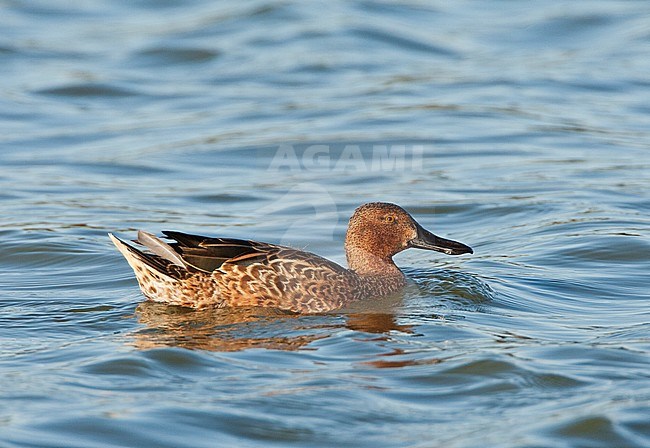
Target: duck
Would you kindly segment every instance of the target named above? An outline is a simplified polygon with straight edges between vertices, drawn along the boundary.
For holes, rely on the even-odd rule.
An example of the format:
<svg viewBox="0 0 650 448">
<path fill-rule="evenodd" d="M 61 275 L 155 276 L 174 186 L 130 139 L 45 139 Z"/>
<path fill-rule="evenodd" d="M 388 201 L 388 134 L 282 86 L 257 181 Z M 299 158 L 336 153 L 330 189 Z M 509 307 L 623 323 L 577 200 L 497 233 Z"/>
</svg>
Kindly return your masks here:
<svg viewBox="0 0 650 448">
<path fill-rule="evenodd" d="M 395 204 L 383 202 L 373 202 L 358 206 L 349 220 L 344 246 L 348 268 L 315 254 L 281 245 L 241 239 L 202 236 L 173 231 L 162 231 L 166 241 L 140 229 L 133 246 L 109 232 L 109 237 L 133 270 L 141 291 L 148 300 L 197 309 L 209 307 L 268 307 L 292 313 L 322 313 L 341 309 L 360 299 L 387 296 L 398 292 L 407 285 L 407 278 L 393 260 L 393 256 L 409 248 L 437 251 L 450 255 L 473 254 L 472 248 L 460 242 L 437 236 L 424 228 L 403 208 Z"/>
</svg>

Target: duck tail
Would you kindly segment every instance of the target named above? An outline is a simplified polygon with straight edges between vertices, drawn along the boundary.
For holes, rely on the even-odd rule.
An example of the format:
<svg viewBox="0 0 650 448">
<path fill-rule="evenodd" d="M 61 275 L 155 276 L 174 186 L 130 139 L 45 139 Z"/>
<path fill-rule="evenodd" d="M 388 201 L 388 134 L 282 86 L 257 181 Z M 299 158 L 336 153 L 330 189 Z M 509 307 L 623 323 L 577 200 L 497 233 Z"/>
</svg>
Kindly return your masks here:
<svg viewBox="0 0 650 448">
<path fill-rule="evenodd" d="M 116 248 L 120 251 L 134 271 L 139 280 L 149 272 L 153 272 L 159 275 L 174 279 L 169 269 L 170 264 L 174 264 L 173 262 L 158 254 L 152 249 L 153 254 L 146 253 L 128 244 L 124 241 L 110 233 L 108 234 Z M 144 246 L 150 248 L 147 244 Z"/>
</svg>

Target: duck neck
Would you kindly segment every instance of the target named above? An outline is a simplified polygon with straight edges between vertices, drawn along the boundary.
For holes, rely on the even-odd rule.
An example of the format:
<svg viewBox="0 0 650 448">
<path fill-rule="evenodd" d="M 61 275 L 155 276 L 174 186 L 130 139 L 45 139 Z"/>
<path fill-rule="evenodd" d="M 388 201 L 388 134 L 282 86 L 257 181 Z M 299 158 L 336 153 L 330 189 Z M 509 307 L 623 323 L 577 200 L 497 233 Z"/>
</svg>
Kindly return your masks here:
<svg viewBox="0 0 650 448">
<path fill-rule="evenodd" d="M 349 269 L 362 276 L 378 276 L 387 277 L 396 276 L 403 277 L 403 274 L 395 264 L 390 256 L 379 256 L 359 247 L 346 245 L 346 256 Z"/>
</svg>

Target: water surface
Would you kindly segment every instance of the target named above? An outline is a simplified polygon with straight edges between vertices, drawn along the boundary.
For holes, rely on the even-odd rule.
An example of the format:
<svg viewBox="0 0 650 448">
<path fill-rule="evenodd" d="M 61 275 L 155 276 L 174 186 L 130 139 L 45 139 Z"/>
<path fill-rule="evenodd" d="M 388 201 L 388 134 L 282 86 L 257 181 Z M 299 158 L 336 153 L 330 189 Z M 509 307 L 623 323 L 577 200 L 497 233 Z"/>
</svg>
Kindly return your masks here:
<svg viewBox="0 0 650 448">
<path fill-rule="evenodd" d="M 244 446 L 457 447 L 650 447 L 650 313 L 648 309 L 650 144 L 650 6 L 642 1 L 514 2 L 221 2 L 138 1 L 134 2 L 0 2 L 0 65 L 3 69 L 0 109 L 0 443 L 4 447 Z M 108 231 L 130 238 L 141 228 L 155 233 L 165 229 L 262 240 L 304 248 L 344 264 L 342 244 L 348 217 L 359 204 L 377 200 L 397 202 L 436 234 L 468 243 L 476 254 L 462 257 L 412 250 L 395 258 L 414 282 L 403 294 L 327 315 L 293 316 L 266 310 L 187 310 L 144 302 L 129 267 L 107 239 Z"/>
</svg>

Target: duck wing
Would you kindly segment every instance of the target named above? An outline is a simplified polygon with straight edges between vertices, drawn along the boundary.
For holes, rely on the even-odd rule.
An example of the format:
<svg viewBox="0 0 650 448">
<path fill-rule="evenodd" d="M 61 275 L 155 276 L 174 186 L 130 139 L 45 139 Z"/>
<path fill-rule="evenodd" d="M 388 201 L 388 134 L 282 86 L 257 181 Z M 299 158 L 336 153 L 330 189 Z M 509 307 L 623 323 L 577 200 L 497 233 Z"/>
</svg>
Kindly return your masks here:
<svg viewBox="0 0 650 448">
<path fill-rule="evenodd" d="M 273 261 L 279 260 L 288 265 L 297 264 L 323 268 L 328 268 L 333 271 L 344 273 L 346 269 L 331 261 L 314 254 L 278 245 L 255 241 L 230 238 L 218 238 L 195 235 L 172 231 L 162 231 L 167 238 L 177 241 L 168 245 L 180 256 L 185 264 L 203 272 L 210 273 L 221 268 L 225 263 L 243 266 L 249 266 L 253 264 L 269 264 Z"/>
<path fill-rule="evenodd" d="M 166 237 L 175 241 L 169 245 L 179 256 L 185 264 L 203 272 L 210 273 L 220 268 L 224 263 L 228 262 L 247 265 L 264 259 L 281 249 L 281 246 L 247 240 L 228 238 L 217 238 L 172 231 L 162 231 Z"/>
</svg>

